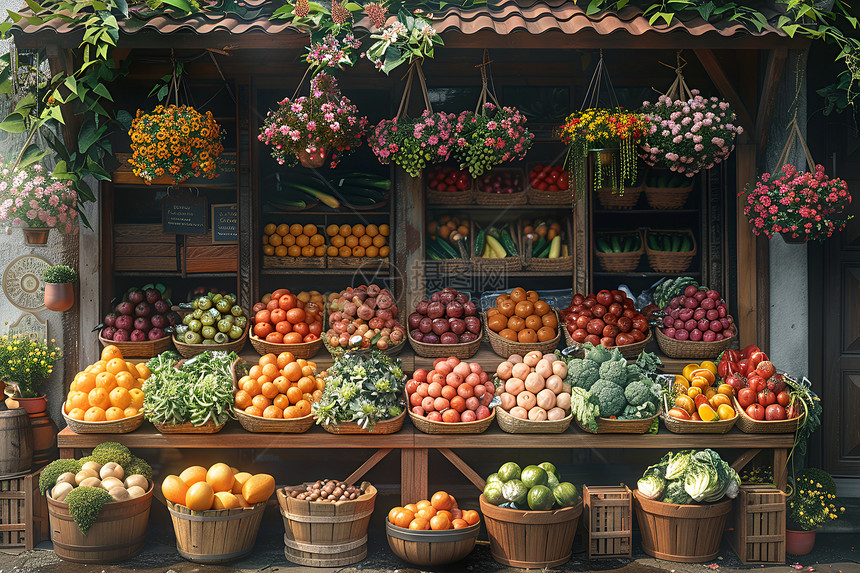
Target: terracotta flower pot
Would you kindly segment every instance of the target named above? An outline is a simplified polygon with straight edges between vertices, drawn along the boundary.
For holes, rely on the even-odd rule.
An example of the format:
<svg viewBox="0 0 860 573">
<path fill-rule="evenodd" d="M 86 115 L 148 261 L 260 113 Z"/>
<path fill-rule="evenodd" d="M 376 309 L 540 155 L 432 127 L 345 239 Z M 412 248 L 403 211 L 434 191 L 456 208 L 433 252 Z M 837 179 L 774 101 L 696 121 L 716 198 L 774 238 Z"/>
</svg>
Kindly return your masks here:
<svg viewBox="0 0 860 573">
<path fill-rule="evenodd" d="M 35 228 L 23 227 L 22 230 L 24 234 L 25 244 L 33 246 L 46 246 L 51 228 Z"/>
<path fill-rule="evenodd" d="M 805 555 L 810 553 L 814 547 L 816 538 L 816 530 L 806 531 L 798 531 L 786 529 L 786 553 L 794 555 Z"/>
<path fill-rule="evenodd" d="M 319 168 L 324 165 L 326 158 L 326 150 L 322 148 L 315 153 L 311 153 L 306 150 L 302 150 L 299 154 L 298 158 L 302 166 L 308 168 Z"/>
<path fill-rule="evenodd" d="M 75 300 L 74 283 L 46 283 L 45 286 L 44 300 L 46 308 L 53 311 L 62 312 L 69 310 L 74 304 Z"/>
<path fill-rule="evenodd" d="M 47 403 L 45 395 L 34 398 L 16 398 L 20 406 L 24 408 L 29 416 L 33 439 L 33 465 L 37 466 L 46 464 L 57 457 L 57 434 L 60 430 L 47 413 Z"/>
<path fill-rule="evenodd" d="M 46 396 L 42 395 L 34 398 L 25 398 L 21 397 L 15 398 L 19 403 L 27 412 L 29 414 L 38 414 L 47 410 Z"/>
</svg>

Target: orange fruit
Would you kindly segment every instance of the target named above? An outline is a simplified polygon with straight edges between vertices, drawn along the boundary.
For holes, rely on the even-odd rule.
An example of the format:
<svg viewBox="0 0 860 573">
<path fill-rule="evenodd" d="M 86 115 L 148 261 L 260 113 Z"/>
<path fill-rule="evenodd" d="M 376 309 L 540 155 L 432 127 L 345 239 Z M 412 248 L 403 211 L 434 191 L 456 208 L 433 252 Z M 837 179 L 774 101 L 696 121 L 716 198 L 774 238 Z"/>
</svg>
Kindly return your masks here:
<svg viewBox="0 0 860 573">
<path fill-rule="evenodd" d="M 692 379 L 699 377 L 705 378 L 708 382 L 708 386 L 713 385 L 716 379 L 714 373 L 707 369 L 703 368 L 699 368 L 691 372 Z"/>
<path fill-rule="evenodd" d="M 242 490 L 242 495 L 247 502 L 252 505 L 258 503 L 263 502 L 270 498 L 275 489 L 275 481 L 272 475 L 266 474 L 253 474 L 244 484 Z"/>
<path fill-rule="evenodd" d="M 252 405 L 252 397 L 244 390 L 240 390 L 236 393 L 234 401 L 235 405 L 238 409 L 244 410 L 247 407 Z"/>
<path fill-rule="evenodd" d="M 188 487 L 180 477 L 175 475 L 168 475 L 164 480 L 162 484 L 162 493 L 167 500 L 173 503 L 184 504 Z"/>
<path fill-rule="evenodd" d="M 393 524 L 399 527 L 408 528 L 409 524 L 414 518 L 414 513 L 404 508 L 397 512 L 394 519 Z"/>
<path fill-rule="evenodd" d="M 124 409 L 114 406 L 112 406 L 105 411 L 106 420 L 111 421 L 119 420 L 125 418 Z"/>
<path fill-rule="evenodd" d="M 128 368 L 125 361 L 121 358 L 113 358 L 107 362 L 106 370 L 110 373 L 115 375 L 119 373 L 119 372 L 128 371 Z"/>
<path fill-rule="evenodd" d="M 255 379 L 259 378 L 262 373 L 262 367 L 259 365 L 253 365 L 249 370 L 248 374 L 249 378 Z"/>
<path fill-rule="evenodd" d="M 80 408 L 75 408 L 68 412 L 68 417 L 75 420 L 83 421 L 85 417 L 85 411 Z"/>
<path fill-rule="evenodd" d="M 213 509 L 218 510 L 229 509 L 233 509 L 241 507 L 240 503 L 236 495 L 231 492 L 218 491 L 214 493 Z"/>
<path fill-rule="evenodd" d="M 338 248 L 332 245 L 328 246 L 325 252 L 329 257 L 334 257 L 338 256 Z"/>
<path fill-rule="evenodd" d="M 374 237 L 373 238 L 372 245 L 378 248 L 382 248 L 386 243 L 386 239 L 382 235 L 378 235 Z"/>
<path fill-rule="evenodd" d="M 453 520 L 454 518 L 452 512 L 447 510 L 440 510 L 436 512 L 436 515 L 445 515 L 449 520 Z"/>
<path fill-rule="evenodd" d="M 703 376 L 694 376 L 691 380 L 691 386 L 692 386 L 705 390 L 703 389 L 709 388 L 711 384 L 708 379 Z"/>
<path fill-rule="evenodd" d="M 95 374 L 107 371 L 106 370 L 107 361 L 100 360 L 95 363 L 91 366 L 91 372 Z"/>
<path fill-rule="evenodd" d="M 283 413 L 282 409 L 274 405 L 269 405 L 263 412 L 263 417 L 270 419 L 283 419 Z"/>
<path fill-rule="evenodd" d="M 182 481 L 189 487 L 194 484 L 200 482 L 205 482 L 208 470 L 201 466 L 192 466 L 185 469 L 179 476 Z"/>
<path fill-rule="evenodd" d="M 430 530 L 430 524 L 428 520 L 422 517 L 415 517 L 409 524 L 409 529 L 414 530 Z"/>
<path fill-rule="evenodd" d="M 114 374 L 107 372 L 101 372 L 96 377 L 96 388 L 102 388 L 109 392 L 118 385 Z"/>
<path fill-rule="evenodd" d="M 727 384 L 720 384 L 717 389 L 718 394 L 723 394 L 730 397 L 734 395 L 734 389 L 731 385 Z"/>
<path fill-rule="evenodd" d="M 288 364 L 295 361 L 295 356 L 290 352 L 286 351 L 280 353 L 276 358 L 276 364 L 280 370 L 282 369 Z"/>
<path fill-rule="evenodd" d="M 405 508 L 398 506 L 396 506 L 391 509 L 388 514 L 388 521 L 392 523 L 393 525 L 395 518 L 395 517 L 398 512 L 403 510 Z"/>
<path fill-rule="evenodd" d="M 82 392 L 87 393 L 96 387 L 96 376 L 90 373 L 83 373 L 78 379 L 76 385 L 76 390 Z"/>
<path fill-rule="evenodd" d="M 374 237 L 379 234 L 379 229 L 377 225 L 373 224 L 370 224 L 366 226 L 365 231 L 366 234 L 372 237 Z"/>
<path fill-rule="evenodd" d="M 184 505 L 193 511 L 206 511 L 212 508 L 214 501 L 214 491 L 211 485 L 204 481 L 200 481 L 195 483 L 189 487 L 186 493 Z"/>
<path fill-rule="evenodd" d="M 108 391 L 103 388 L 95 388 L 88 393 L 87 398 L 90 406 L 94 406 L 104 410 L 111 406 Z"/>
<path fill-rule="evenodd" d="M 717 409 L 717 414 L 720 420 L 727 420 L 731 419 L 735 417 L 735 412 L 734 408 L 730 405 L 726 404 L 720 404 Z"/>
<path fill-rule="evenodd" d="M 144 399 L 144 394 L 142 390 L 138 388 L 130 389 L 129 393 L 131 400 L 130 406 L 135 408 L 139 410 L 142 408 Z"/>
<path fill-rule="evenodd" d="M 115 379 L 118 387 L 123 388 L 129 390 L 137 386 L 137 378 L 127 371 L 123 371 L 115 375 Z"/>
<path fill-rule="evenodd" d="M 462 529 L 467 527 L 470 525 L 463 519 L 461 518 L 457 518 L 452 520 L 451 524 L 453 529 Z"/>
<path fill-rule="evenodd" d="M 451 522 L 447 516 L 443 515 L 437 515 L 430 519 L 430 524 L 431 530 L 446 530 L 451 529 Z"/>
<path fill-rule="evenodd" d="M 339 226 L 335 224 L 331 224 L 326 227 L 326 234 L 330 237 L 332 237 L 338 234 L 339 230 Z"/>
<path fill-rule="evenodd" d="M 293 362 L 286 365 L 283 370 L 283 375 L 291 382 L 298 382 L 302 375 L 302 368 L 297 362 Z"/>
<path fill-rule="evenodd" d="M 68 412 L 74 409 L 80 409 L 85 410 L 89 408 L 90 406 L 87 393 L 80 391 L 70 392 L 67 401 Z"/>
<path fill-rule="evenodd" d="M 294 236 L 297 237 L 302 234 L 303 230 L 303 225 L 296 223 L 295 223 L 291 225 L 289 229 L 289 233 Z"/>
<path fill-rule="evenodd" d="M 289 400 L 291 404 L 297 404 L 302 398 L 302 391 L 296 386 L 292 386 L 294 387 L 289 388 L 286 395 Z"/>
<path fill-rule="evenodd" d="M 124 409 L 131 405 L 131 397 L 129 391 L 121 387 L 115 387 L 109 394 L 109 399 L 112 406 Z"/>
<path fill-rule="evenodd" d="M 429 500 L 424 499 L 419 501 L 415 504 L 418 509 L 422 509 L 426 507 L 432 507 L 432 506 Z"/>
<path fill-rule="evenodd" d="M 103 361 L 107 362 L 115 358 L 123 359 L 122 354 L 120 350 L 117 346 L 113 345 L 109 345 L 104 347 L 101 354 L 100 359 Z"/>
<path fill-rule="evenodd" d="M 716 364 L 712 361 L 704 360 L 700 365 L 700 367 L 709 371 L 714 375 L 718 374 L 718 369 Z"/>
<path fill-rule="evenodd" d="M 277 407 L 282 411 L 291 405 L 286 395 L 282 393 L 278 393 L 273 400 L 273 405 Z"/>
<path fill-rule="evenodd" d="M 695 396 L 701 394 L 702 392 L 701 388 L 695 386 L 691 386 L 687 391 L 688 396 L 692 397 L 690 398 L 695 398 Z"/>
<path fill-rule="evenodd" d="M 232 488 L 232 493 L 237 494 L 242 494 L 242 489 L 246 481 L 252 477 L 252 474 L 245 472 L 239 472 L 234 475 L 234 482 Z"/>
<path fill-rule="evenodd" d="M 343 237 L 346 237 L 352 234 L 352 229 L 350 225 L 346 224 L 342 224 L 339 229 L 339 235 Z"/>
<path fill-rule="evenodd" d="M 106 420 L 106 413 L 104 408 L 93 406 L 86 410 L 84 417 L 84 420 L 90 422 L 97 422 Z"/>
<path fill-rule="evenodd" d="M 268 353 L 260 357 L 258 364 L 261 369 L 265 366 L 270 364 L 277 366 L 277 356 L 273 353 Z"/>
<path fill-rule="evenodd" d="M 390 233 L 390 228 L 388 224 L 381 224 L 383 225 L 379 225 L 378 230 L 379 230 L 379 234 L 383 236 L 388 236 Z"/>
<path fill-rule="evenodd" d="M 720 417 L 708 403 L 702 403 L 698 408 L 697 412 L 702 421 L 716 421 L 720 420 Z"/>
<path fill-rule="evenodd" d="M 700 369 L 699 365 L 695 363 L 690 363 L 685 366 L 682 371 L 682 375 L 688 379 L 692 379 L 692 371 Z"/>
<path fill-rule="evenodd" d="M 139 408 L 129 407 L 123 411 L 124 417 L 128 418 L 137 415 L 139 412 Z"/>
<path fill-rule="evenodd" d="M 234 475 L 231 469 L 227 464 L 221 463 L 215 463 L 207 470 L 206 477 L 206 481 L 212 488 L 216 492 L 231 492 L 234 482 Z"/>
<path fill-rule="evenodd" d="M 283 410 L 283 419 L 293 419 L 301 417 L 299 408 L 295 406 L 289 406 Z"/>
<path fill-rule="evenodd" d="M 277 386 L 271 382 L 267 382 L 261 386 L 261 394 L 267 398 L 272 399 L 279 393 Z"/>
<path fill-rule="evenodd" d="M 427 507 L 419 508 L 415 514 L 416 517 L 421 517 L 429 520 L 438 514 L 437 513 L 436 509 L 431 506 Z"/>
<path fill-rule="evenodd" d="M 479 522 L 480 517 L 477 511 L 473 510 L 464 510 L 463 513 L 463 518 L 469 525 L 473 525 Z"/>
<path fill-rule="evenodd" d="M 252 398 L 252 405 L 259 409 L 261 413 L 269 406 L 271 405 L 271 400 L 267 398 L 260 393 Z"/>
<path fill-rule="evenodd" d="M 443 491 L 438 492 L 434 493 L 430 500 L 433 507 L 438 510 L 450 510 L 453 506 L 453 502 L 451 497 L 448 493 Z"/>
<path fill-rule="evenodd" d="M 720 405 L 731 405 L 731 398 L 725 394 L 717 393 L 710 399 L 711 405 L 715 408 Z"/>
<path fill-rule="evenodd" d="M 259 382 L 255 379 L 251 378 L 245 382 L 242 386 L 242 390 L 246 392 L 252 397 L 259 395 L 261 391 L 261 386 Z"/>
<path fill-rule="evenodd" d="M 303 399 L 297 402 L 295 406 L 298 410 L 299 414 L 299 418 L 305 416 L 311 413 L 311 400 Z"/>
<path fill-rule="evenodd" d="M 304 376 L 297 381 L 297 386 L 303 394 L 313 392 L 316 388 L 316 380 L 313 378 L 308 376 Z"/>
</svg>

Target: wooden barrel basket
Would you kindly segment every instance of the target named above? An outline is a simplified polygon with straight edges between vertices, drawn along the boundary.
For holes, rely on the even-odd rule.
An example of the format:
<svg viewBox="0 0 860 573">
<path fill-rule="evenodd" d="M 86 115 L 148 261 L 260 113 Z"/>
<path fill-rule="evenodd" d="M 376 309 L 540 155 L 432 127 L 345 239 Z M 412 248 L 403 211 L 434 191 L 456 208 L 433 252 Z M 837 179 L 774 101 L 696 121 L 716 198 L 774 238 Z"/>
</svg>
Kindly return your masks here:
<svg viewBox="0 0 860 573">
<path fill-rule="evenodd" d="M 340 567 L 359 562 L 367 556 L 367 529 L 374 509 L 377 492 L 376 487 L 370 486 L 355 500 L 332 502 L 314 502 L 292 498 L 286 492 L 297 489 L 304 491 L 308 483 L 276 490 L 285 529 L 284 543 L 286 559 L 299 565 L 318 567 Z"/>
<path fill-rule="evenodd" d="M 474 548 L 480 529 L 480 522 L 465 528 L 439 531 L 429 530 L 415 530 L 399 527 L 386 520 L 386 533 L 389 546 L 394 553 L 401 559 L 409 563 L 420 566 L 441 566 L 457 562 L 469 555 Z"/>
<path fill-rule="evenodd" d="M 186 560 L 198 563 L 211 564 L 227 562 L 241 558 L 253 550 L 265 508 L 266 502 L 258 503 L 251 508 L 241 508 L 225 510 L 192 511 L 185 506 L 167 502 L 176 537 L 178 553 Z"/>
<path fill-rule="evenodd" d="M 33 439 L 29 416 L 24 408 L 7 409 L 4 403 L 0 397 L 0 477 L 24 474 L 30 469 L 33 456 Z"/>
<path fill-rule="evenodd" d="M 697 505 L 682 505 L 666 503 L 647 499 L 634 490 L 634 503 L 637 520 L 641 532 L 643 549 L 645 553 L 659 559 L 676 562 L 693 563 L 710 561 L 716 558 L 719 553 L 723 532 L 728 515 L 732 508 L 732 500 L 728 499 L 717 503 Z"/>
<path fill-rule="evenodd" d="M 126 501 L 108 503 L 104 505 L 96 521 L 85 536 L 69 513 L 68 503 L 53 500 L 48 493 L 47 500 L 50 523 L 51 538 L 56 555 L 65 561 L 98 564 L 120 562 L 131 558 L 140 553 L 144 547 L 147 533 L 153 490 L 152 484 L 146 494 L 140 497 Z"/>
<path fill-rule="evenodd" d="M 548 511 L 526 511 L 498 507 L 490 504 L 482 494 L 479 499 L 481 512 L 484 518 L 494 560 L 502 564 L 514 567 L 532 569 L 541 569 L 558 566 L 567 562 L 571 557 L 574 538 L 582 511 L 582 502 L 572 507 Z"/>
</svg>

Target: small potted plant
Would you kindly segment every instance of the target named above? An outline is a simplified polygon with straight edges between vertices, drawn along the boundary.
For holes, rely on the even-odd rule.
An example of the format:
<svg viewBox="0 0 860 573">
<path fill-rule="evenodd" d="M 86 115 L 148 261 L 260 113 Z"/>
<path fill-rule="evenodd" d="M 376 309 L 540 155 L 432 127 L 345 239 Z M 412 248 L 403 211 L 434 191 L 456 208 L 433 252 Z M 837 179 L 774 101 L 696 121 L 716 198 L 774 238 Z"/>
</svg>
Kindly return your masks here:
<svg viewBox="0 0 860 573">
<path fill-rule="evenodd" d="M 61 312 L 68 310 L 74 305 L 75 299 L 74 284 L 78 279 L 78 273 L 72 268 L 65 265 L 56 265 L 46 269 L 43 276 L 45 283 L 45 292 L 44 296 L 45 306 L 50 310 Z"/>
<path fill-rule="evenodd" d="M 25 167 L 0 164 L 0 220 L 17 227 L 23 227 L 26 245 L 46 245 L 50 230 L 55 228 L 68 233 L 78 232 L 76 206 L 77 194 L 70 180 L 61 180 L 52 178 L 41 164 L 36 163 Z"/>
<path fill-rule="evenodd" d="M 816 165 L 815 172 L 798 172 L 794 166 L 787 164 L 776 174 L 764 173 L 752 188 L 748 188 L 739 193 L 740 201 L 744 201 L 744 213 L 752 226 L 754 235 L 764 234 L 769 238 L 779 234 L 789 243 L 823 240 L 844 229 L 851 216 L 844 213 L 852 201 L 845 180 L 837 178 L 828 178 L 822 165 Z"/>
<path fill-rule="evenodd" d="M 30 415 L 45 411 L 46 407 L 46 397 L 39 391 L 42 383 L 52 374 L 54 365 L 62 356 L 61 349 L 55 345 L 55 340 L 39 342 L 22 335 L 11 336 L 3 335 L 0 339 L 0 377 L 6 384 L 6 393 L 11 395 Z"/>
<path fill-rule="evenodd" d="M 846 509 L 839 505 L 836 496 L 836 486 L 834 480 L 828 473 L 816 468 L 805 468 L 797 474 L 792 486 L 793 490 L 787 502 L 786 552 L 795 555 L 805 555 L 812 551 L 815 543 L 816 530 L 829 521 L 836 520 Z"/>
</svg>

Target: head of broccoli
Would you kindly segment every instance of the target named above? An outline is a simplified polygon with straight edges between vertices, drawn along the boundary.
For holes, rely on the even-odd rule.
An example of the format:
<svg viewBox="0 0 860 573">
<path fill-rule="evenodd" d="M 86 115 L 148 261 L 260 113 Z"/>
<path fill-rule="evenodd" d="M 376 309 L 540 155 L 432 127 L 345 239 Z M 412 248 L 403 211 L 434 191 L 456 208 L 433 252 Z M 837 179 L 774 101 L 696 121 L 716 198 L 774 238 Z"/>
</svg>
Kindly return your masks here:
<svg viewBox="0 0 860 573">
<path fill-rule="evenodd" d="M 599 407 L 600 417 L 607 418 L 621 415 L 627 404 L 623 388 L 617 384 L 602 379 L 593 385 L 590 391 L 591 396 L 590 400 Z"/>
<path fill-rule="evenodd" d="M 132 459 L 128 466 L 123 467 L 126 476 L 136 474 L 142 475 L 147 478 L 150 482 L 153 481 L 153 472 L 151 466 L 144 460 L 136 456 L 132 456 Z"/>
<path fill-rule="evenodd" d="M 573 387 L 590 390 L 592 386 L 600 377 L 599 369 L 601 365 L 587 358 L 585 359 L 574 359 L 568 362 L 568 373 L 565 381 Z"/>
<path fill-rule="evenodd" d="M 640 380 L 636 380 L 627 386 L 624 392 L 627 403 L 635 407 L 643 404 L 654 399 L 654 397 L 649 387 Z"/>
<path fill-rule="evenodd" d="M 58 459 L 47 465 L 42 471 L 39 478 L 39 490 L 43 495 L 56 485 L 56 481 L 59 476 L 67 472 L 78 473 L 83 465 L 81 461 L 72 459 Z"/>
<path fill-rule="evenodd" d="M 613 383 L 623 388 L 627 385 L 627 366 L 626 361 L 622 359 L 623 360 L 614 360 L 603 362 L 599 367 L 600 380 L 602 380 Z"/>
<path fill-rule="evenodd" d="M 113 501 L 113 497 L 105 489 L 93 487 L 78 487 L 69 492 L 64 501 L 69 504 L 69 512 L 83 534 L 87 535 L 90 529 L 97 519 L 104 505 Z"/>
<path fill-rule="evenodd" d="M 98 445 L 93 449 L 92 453 L 88 458 L 102 465 L 113 461 L 125 469 L 131 462 L 133 457 L 129 449 L 124 445 L 114 442 L 105 442 Z"/>
<path fill-rule="evenodd" d="M 609 349 L 601 345 L 597 345 L 590 348 L 586 346 L 587 350 L 586 351 L 585 358 L 595 362 L 598 364 L 611 360 L 613 355 Z"/>
</svg>

